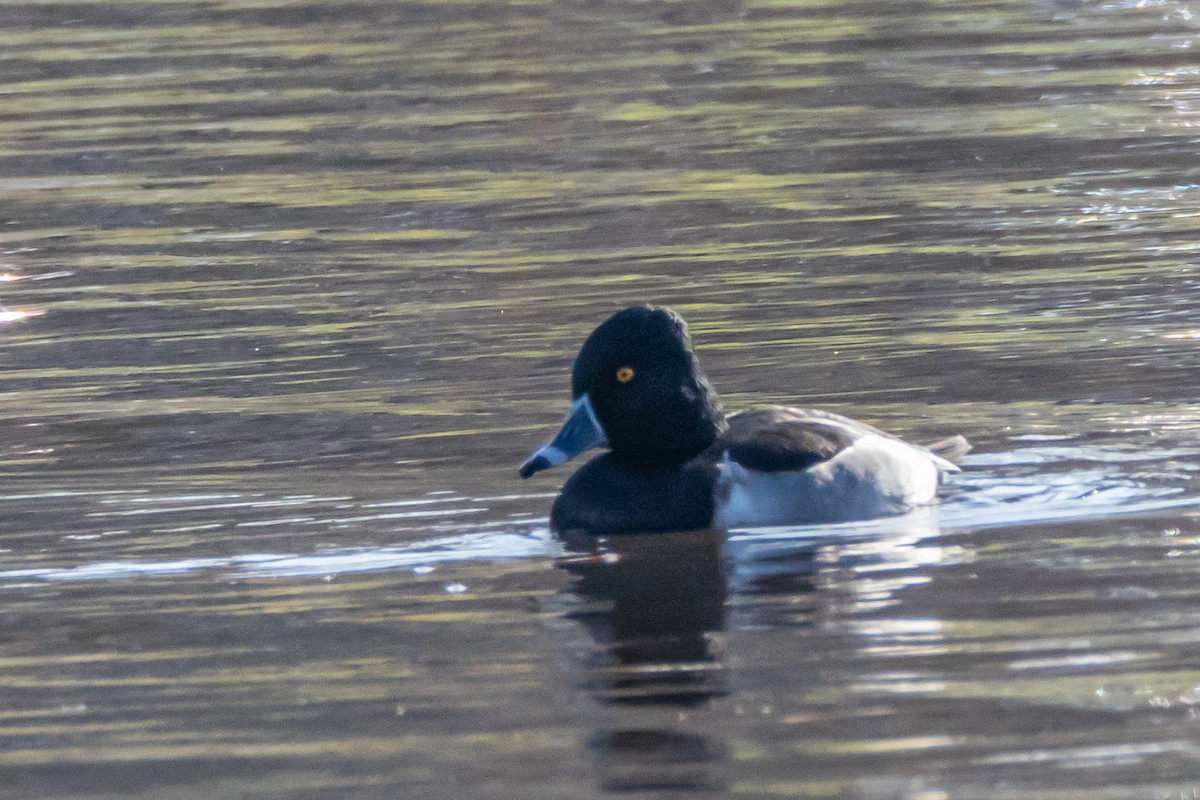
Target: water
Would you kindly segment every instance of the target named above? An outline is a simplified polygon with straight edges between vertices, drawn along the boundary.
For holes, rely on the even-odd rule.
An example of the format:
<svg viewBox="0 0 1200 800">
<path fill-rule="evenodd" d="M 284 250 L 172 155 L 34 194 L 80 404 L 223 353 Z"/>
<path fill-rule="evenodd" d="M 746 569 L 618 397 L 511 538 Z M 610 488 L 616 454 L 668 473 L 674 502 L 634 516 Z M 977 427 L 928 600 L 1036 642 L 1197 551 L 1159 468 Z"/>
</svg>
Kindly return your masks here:
<svg viewBox="0 0 1200 800">
<path fill-rule="evenodd" d="M 0 416 L 0 798 L 498 798 L 683 797 L 1074 800 L 1193 797 L 1200 789 L 1200 668 L 1197 360 L 1200 76 L 1192 53 L 1200 28 L 1190 2 L 780 3 L 771 0 L 535 3 L 9 3 L 0 7 Z M 566 469 L 521 483 L 515 468 L 562 418 L 573 351 L 596 323 L 624 304 L 668 302 L 689 318 L 703 364 L 730 408 L 779 401 L 843 411 L 920 442 L 962 432 L 977 445 L 940 508 L 880 522 L 615 542 L 602 554 L 571 553 L 547 534 L 544 517 Z"/>
</svg>

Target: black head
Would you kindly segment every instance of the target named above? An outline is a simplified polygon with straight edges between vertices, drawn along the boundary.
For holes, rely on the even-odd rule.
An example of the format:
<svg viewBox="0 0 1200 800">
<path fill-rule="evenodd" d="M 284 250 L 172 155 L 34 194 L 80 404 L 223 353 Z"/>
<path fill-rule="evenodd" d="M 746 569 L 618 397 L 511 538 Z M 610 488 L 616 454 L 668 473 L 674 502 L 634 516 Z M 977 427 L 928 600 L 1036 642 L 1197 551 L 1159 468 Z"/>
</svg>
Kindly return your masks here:
<svg viewBox="0 0 1200 800">
<path fill-rule="evenodd" d="M 611 447 L 614 456 L 634 466 L 651 468 L 680 464 L 705 450 L 726 426 L 719 400 L 698 366 L 684 321 L 668 308 L 630 307 L 605 321 L 586 339 L 574 364 L 572 386 L 574 400 L 567 418 L 553 440 L 537 450 L 519 469 L 524 479 L 593 447 Z"/>
<path fill-rule="evenodd" d="M 572 395 L 577 399 L 586 394 L 614 452 L 647 461 L 682 461 L 708 448 L 723 427 L 724 419 L 718 398 L 699 367 L 684 320 L 670 309 L 641 306 L 622 310 L 600 325 L 585 341 L 573 366 Z"/>
</svg>

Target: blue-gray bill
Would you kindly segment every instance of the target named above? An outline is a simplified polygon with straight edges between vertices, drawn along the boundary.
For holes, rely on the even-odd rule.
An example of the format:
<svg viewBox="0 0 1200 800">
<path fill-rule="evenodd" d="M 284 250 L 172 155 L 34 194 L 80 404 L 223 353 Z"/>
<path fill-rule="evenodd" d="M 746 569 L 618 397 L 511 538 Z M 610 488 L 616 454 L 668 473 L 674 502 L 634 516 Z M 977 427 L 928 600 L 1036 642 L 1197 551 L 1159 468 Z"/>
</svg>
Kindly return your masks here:
<svg viewBox="0 0 1200 800">
<path fill-rule="evenodd" d="M 583 393 L 572 403 L 566 419 L 553 440 L 540 448 L 520 467 L 519 473 L 522 478 L 528 478 L 540 471 L 550 468 L 594 447 L 603 447 L 607 445 L 607 438 L 597 418 L 588 395 Z"/>
</svg>

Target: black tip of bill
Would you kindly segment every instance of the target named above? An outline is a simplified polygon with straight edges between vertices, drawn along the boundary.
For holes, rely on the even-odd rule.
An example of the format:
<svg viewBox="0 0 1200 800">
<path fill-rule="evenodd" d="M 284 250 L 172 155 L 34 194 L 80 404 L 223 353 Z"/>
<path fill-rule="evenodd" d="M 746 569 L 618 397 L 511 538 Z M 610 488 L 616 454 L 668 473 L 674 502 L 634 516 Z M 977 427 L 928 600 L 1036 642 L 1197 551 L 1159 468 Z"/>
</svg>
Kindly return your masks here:
<svg viewBox="0 0 1200 800">
<path fill-rule="evenodd" d="M 584 451 L 593 447 L 602 447 L 607 445 L 607 440 L 587 394 L 583 394 L 574 401 L 561 428 L 553 440 L 540 448 L 519 468 L 521 478 L 526 479 L 538 472 L 564 462 Z"/>
<path fill-rule="evenodd" d="M 542 455 L 536 454 L 520 466 L 519 474 L 522 479 L 527 479 L 536 473 L 549 468 L 554 465 L 551 460 Z"/>
</svg>

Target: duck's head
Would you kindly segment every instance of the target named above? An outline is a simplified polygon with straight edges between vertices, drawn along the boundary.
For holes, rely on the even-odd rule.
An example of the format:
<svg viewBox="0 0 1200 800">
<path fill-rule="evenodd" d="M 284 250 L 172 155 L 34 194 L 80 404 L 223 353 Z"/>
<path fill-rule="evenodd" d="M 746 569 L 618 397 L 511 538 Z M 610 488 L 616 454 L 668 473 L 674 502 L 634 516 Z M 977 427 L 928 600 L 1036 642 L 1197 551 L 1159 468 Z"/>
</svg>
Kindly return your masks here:
<svg viewBox="0 0 1200 800">
<path fill-rule="evenodd" d="M 618 312 L 596 328 L 583 344 L 574 364 L 572 379 L 573 402 L 563 426 L 553 440 L 536 451 L 519 471 L 524 478 L 560 463 L 592 447 L 610 447 L 616 455 L 649 467 L 677 464 L 701 452 L 711 444 L 725 424 L 719 400 L 698 365 L 684 320 L 668 308 L 637 306 Z"/>
</svg>

